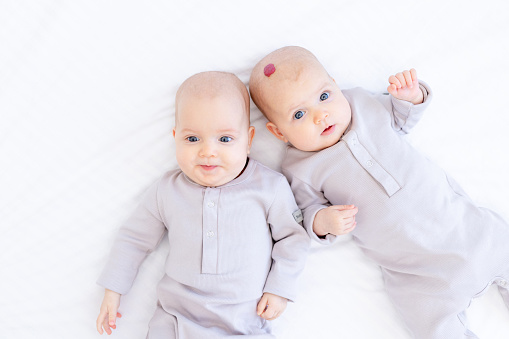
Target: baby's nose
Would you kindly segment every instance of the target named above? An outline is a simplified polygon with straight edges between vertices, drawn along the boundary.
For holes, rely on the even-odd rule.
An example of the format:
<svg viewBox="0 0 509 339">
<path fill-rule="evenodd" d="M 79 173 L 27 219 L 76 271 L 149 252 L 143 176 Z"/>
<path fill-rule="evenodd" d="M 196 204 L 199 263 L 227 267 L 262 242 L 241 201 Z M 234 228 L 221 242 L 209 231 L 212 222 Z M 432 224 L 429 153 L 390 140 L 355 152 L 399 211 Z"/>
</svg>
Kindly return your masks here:
<svg viewBox="0 0 509 339">
<path fill-rule="evenodd" d="M 320 110 L 318 110 L 314 112 L 314 122 L 315 124 L 319 124 L 323 122 L 329 115 L 327 112 Z"/>
<path fill-rule="evenodd" d="M 217 155 L 217 151 L 212 142 L 204 142 L 203 145 L 200 150 L 200 156 L 203 157 L 208 157 L 215 156 Z"/>
</svg>

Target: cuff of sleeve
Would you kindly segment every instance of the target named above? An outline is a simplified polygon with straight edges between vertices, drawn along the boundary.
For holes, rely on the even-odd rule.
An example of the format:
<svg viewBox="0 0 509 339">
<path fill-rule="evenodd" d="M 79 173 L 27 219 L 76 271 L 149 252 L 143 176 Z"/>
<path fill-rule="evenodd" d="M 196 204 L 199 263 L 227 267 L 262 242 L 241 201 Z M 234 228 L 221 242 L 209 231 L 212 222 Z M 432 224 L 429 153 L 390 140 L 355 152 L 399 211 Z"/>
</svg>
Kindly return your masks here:
<svg viewBox="0 0 509 339">
<path fill-rule="evenodd" d="M 395 109 L 401 112 L 406 112 L 409 114 L 412 108 L 413 107 L 422 105 L 426 103 L 426 105 L 431 98 L 432 94 L 430 87 L 424 82 L 419 80 L 419 87 L 421 91 L 423 94 L 423 102 L 420 104 L 414 105 L 413 103 L 403 100 L 392 97 L 393 105 Z"/>
<path fill-rule="evenodd" d="M 424 97 L 423 101 L 423 105 L 425 103 L 429 103 L 433 96 L 432 90 L 431 89 L 427 83 L 423 81 L 419 81 L 419 85 Z"/>
<path fill-rule="evenodd" d="M 101 286 L 108 289 L 123 295 L 127 294 L 131 288 L 135 277 L 137 273 L 137 270 L 127 269 L 129 268 L 121 269 L 116 269 L 111 265 L 107 265 L 101 274 L 96 283 Z"/>
<path fill-rule="evenodd" d="M 270 293 L 285 298 L 291 302 L 295 302 L 296 297 L 297 293 L 297 275 L 289 278 L 276 277 L 276 276 L 270 273 L 263 289 L 263 293 Z"/>
<path fill-rule="evenodd" d="M 423 95 L 423 103 L 427 101 L 427 98 L 429 93 L 427 89 L 423 84 L 424 83 L 419 83 L 419 87 Z"/>
<path fill-rule="evenodd" d="M 391 96 L 393 106 L 395 111 L 399 112 L 404 118 L 405 120 L 409 116 L 411 111 L 414 104 L 408 101 L 403 100 L 395 98 L 396 97 Z"/>
<path fill-rule="evenodd" d="M 286 290 L 278 289 L 264 288 L 263 293 L 268 293 L 276 295 L 286 299 L 290 302 L 295 302 L 295 293 L 292 293 L 293 291 L 290 292 L 285 289 Z"/>
<path fill-rule="evenodd" d="M 304 216 L 304 225 L 309 236 L 313 240 L 323 245 L 329 245 L 336 241 L 336 235 L 328 234 L 324 237 L 319 237 L 313 230 L 313 222 L 315 218 L 317 212 L 327 207 L 323 205 L 316 205 L 307 207 Z"/>
</svg>

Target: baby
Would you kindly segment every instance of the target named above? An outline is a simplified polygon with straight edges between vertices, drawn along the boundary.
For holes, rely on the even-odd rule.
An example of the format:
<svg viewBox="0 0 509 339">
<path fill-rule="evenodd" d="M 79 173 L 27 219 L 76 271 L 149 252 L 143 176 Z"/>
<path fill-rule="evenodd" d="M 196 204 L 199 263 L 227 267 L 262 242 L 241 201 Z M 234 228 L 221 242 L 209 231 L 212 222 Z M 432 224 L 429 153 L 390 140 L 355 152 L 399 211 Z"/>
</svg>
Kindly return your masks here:
<svg viewBox="0 0 509 339">
<path fill-rule="evenodd" d="M 192 76 L 182 84 L 176 95 L 174 136 L 176 145 L 176 157 L 180 169 L 170 171 L 148 189 L 142 202 L 121 228 L 114 244 L 109 260 L 98 281 L 106 290 L 97 323 L 97 329 L 102 335 L 103 329 L 110 335 L 114 328 L 121 296 L 129 291 L 142 261 L 160 242 L 164 234 L 168 232 L 169 252 L 165 266 L 165 273 L 157 288 L 158 306 L 149 324 L 148 338 L 221 338 L 240 335 L 255 338 L 273 338 L 269 321 L 277 318 L 286 308 L 287 300 L 295 299 L 296 279 L 303 268 L 310 240 L 304 228 L 299 224 L 301 216 L 286 178 L 248 157 L 255 130 L 249 126 L 249 95 L 245 85 L 234 74 L 219 72 L 204 72 Z"/>
<path fill-rule="evenodd" d="M 509 308 L 509 295 L 507 288 L 509 277 L 509 225 L 492 211 L 476 206 L 460 187 L 437 166 L 424 157 L 402 138 L 420 119 L 432 96 L 430 89 L 425 83 L 418 81 L 415 70 L 401 72 L 389 78 L 388 95 L 376 95 L 359 88 L 342 91 L 313 54 L 301 47 L 285 47 L 268 54 L 253 69 L 249 85 L 252 99 L 269 120 L 266 128 L 279 139 L 290 143 L 282 164 L 283 172 L 289 180 L 299 206 L 303 211 L 305 227 L 312 238 L 322 243 L 331 243 L 336 236 L 350 232 L 365 254 L 381 266 L 387 292 L 415 338 L 446 339 L 474 336 L 466 327 L 464 312 L 472 298 L 482 293 L 492 282 L 497 284 Z"/>
</svg>

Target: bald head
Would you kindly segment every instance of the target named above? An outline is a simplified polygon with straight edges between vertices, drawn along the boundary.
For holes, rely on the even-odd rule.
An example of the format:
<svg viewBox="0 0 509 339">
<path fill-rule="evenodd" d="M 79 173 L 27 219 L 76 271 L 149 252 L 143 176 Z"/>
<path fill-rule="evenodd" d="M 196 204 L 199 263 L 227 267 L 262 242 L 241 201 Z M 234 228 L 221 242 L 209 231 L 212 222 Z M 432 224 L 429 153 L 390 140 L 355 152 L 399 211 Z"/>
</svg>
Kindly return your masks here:
<svg viewBox="0 0 509 339">
<path fill-rule="evenodd" d="M 267 99 L 274 91 L 277 86 L 285 85 L 285 83 L 298 81 L 300 76 L 304 69 L 314 68 L 318 71 L 326 72 L 322 65 L 318 60 L 311 52 L 304 48 L 296 46 L 286 46 L 270 53 L 257 63 L 253 69 L 250 77 L 249 86 L 251 97 L 256 105 L 270 121 L 270 103 Z"/>
<path fill-rule="evenodd" d="M 249 123 L 249 94 L 246 87 L 238 77 L 231 73 L 224 72 L 210 71 L 195 74 L 184 81 L 179 88 L 176 94 L 175 101 L 175 125 L 178 122 L 179 104 L 184 98 L 192 98 L 210 100 L 222 96 L 239 96 L 244 103 L 247 116 L 247 120 Z"/>
</svg>

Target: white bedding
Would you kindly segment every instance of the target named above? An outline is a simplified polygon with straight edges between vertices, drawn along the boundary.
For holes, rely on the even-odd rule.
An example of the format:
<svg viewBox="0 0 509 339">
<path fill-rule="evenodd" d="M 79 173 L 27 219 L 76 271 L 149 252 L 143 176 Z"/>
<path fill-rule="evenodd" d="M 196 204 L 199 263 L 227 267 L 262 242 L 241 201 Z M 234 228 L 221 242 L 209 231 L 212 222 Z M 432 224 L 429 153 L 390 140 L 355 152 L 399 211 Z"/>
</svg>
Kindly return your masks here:
<svg viewBox="0 0 509 339">
<path fill-rule="evenodd" d="M 488 0 L 480 2 L 432 0 L 425 2 L 403 0 L 375 1 L 208 1 L 0 1 L 0 339 L 98 338 L 95 325 L 103 291 L 95 282 L 109 252 L 116 230 L 134 207 L 145 188 L 166 170 L 176 166 L 172 133 L 175 90 L 184 79 L 198 71 L 221 70 L 236 73 L 246 84 L 252 67 L 265 54 L 284 45 L 301 45 L 314 52 L 342 88 L 361 86 L 373 91 L 385 91 L 388 76 L 413 66 L 434 91 L 436 98 L 410 137 L 411 142 L 451 173 L 480 205 L 490 207 L 509 219 L 509 116 L 506 103 L 509 90 L 509 38 L 508 4 L 505 0 Z M 379 269 L 346 236 L 331 247 L 314 246 L 300 283 L 300 298 L 273 324 L 280 339 L 335 338 L 410 338 L 385 294 Z M 155 286 L 161 275 L 167 247 L 163 244 L 145 260 L 132 291 L 122 298 L 121 311 L 123 316 L 111 338 L 144 338 L 148 322 L 156 306 Z M 484 339 L 509 338 L 509 313 L 494 287 L 483 296 L 474 300 L 468 311 L 472 330 Z M 265 120 L 253 104 L 252 121 L 257 131 L 251 156 L 277 170 L 283 146 L 264 129 Z"/>
</svg>

